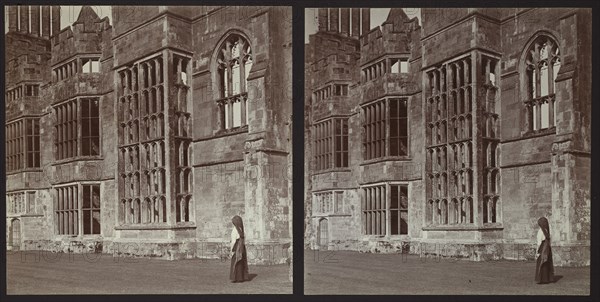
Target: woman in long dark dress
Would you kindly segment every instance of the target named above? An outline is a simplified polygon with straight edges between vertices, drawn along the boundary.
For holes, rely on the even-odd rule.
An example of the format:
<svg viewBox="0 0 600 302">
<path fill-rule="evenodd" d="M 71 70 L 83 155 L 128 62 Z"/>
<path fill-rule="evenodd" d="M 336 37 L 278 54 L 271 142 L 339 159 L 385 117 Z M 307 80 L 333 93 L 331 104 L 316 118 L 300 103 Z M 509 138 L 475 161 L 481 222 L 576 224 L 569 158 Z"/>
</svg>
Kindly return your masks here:
<svg viewBox="0 0 600 302">
<path fill-rule="evenodd" d="M 552 282 L 554 281 L 554 269 L 553 264 L 551 247 L 550 240 L 549 225 L 548 221 L 545 217 L 541 217 L 538 221 L 539 228 L 537 236 L 537 249 L 536 272 L 535 279 L 536 283 L 540 284 Z"/>
<path fill-rule="evenodd" d="M 230 276 L 230 280 L 233 282 L 241 282 L 249 280 L 248 266 L 246 249 L 244 239 L 245 241 L 243 222 L 240 216 L 237 215 L 232 218 L 232 222 L 234 226 L 232 230 L 231 237 L 231 247 L 232 255 L 231 259 Z"/>
</svg>

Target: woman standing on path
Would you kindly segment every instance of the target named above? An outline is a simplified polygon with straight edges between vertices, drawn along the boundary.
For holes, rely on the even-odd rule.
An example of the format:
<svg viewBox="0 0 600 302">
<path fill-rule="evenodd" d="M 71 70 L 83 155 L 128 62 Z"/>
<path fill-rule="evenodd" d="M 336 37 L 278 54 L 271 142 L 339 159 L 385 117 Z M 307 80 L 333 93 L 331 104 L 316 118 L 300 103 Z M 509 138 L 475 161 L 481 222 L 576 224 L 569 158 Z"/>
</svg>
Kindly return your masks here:
<svg viewBox="0 0 600 302">
<path fill-rule="evenodd" d="M 550 240 L 549 225 L 548 220 L 544 217 L 538 218 L 538 224 L 540 228 L 537 234 L 537 243 L 536 266 L 536 272 L 535 279 L 536 283 L 541 284 L 552 282 L 554 281 L 554 269 L 553 264 L 551 247 Z"/>
<path fill-rule="evenodd" d="M 232 255 L 231 259 L 230 276 L 230 280 L 233 282 L 241 282 L 249 280 L 249 276 L 246 249 L 244 239 L 244 230 L 242 218 L 237 215 L 232 218 L 232 222 L 234 226 L 231 233 L 231 247 Z"/>
</svg>

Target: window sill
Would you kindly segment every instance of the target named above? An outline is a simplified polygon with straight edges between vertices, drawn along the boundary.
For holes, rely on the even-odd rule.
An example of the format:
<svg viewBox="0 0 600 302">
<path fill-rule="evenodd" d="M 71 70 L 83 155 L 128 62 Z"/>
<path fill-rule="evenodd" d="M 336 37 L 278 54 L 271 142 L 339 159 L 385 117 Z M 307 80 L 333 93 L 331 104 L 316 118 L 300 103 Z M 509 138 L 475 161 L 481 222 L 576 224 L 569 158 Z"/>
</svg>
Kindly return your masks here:
<svg viewBox="0 0 600 302">
<path fill-rule="evenodd" d="M 503 230 L 502 224 L 498 223 L 486 223 L 481 226 L 471 225 L 447 225 L 431 226 L 427 226 L 422 228 L 423 231 L 480 231 L 499 230 Z"/>
<path fill-rule="evenodd" d="M 19 216 L 24 217 L 44 217 L 44 214 L 30 213 L 25 213 L 27 214 L 22 214 Z"/>
<path fill-rule="evenodd" d="M 217 138 L 235 135 L 248 132 L 248 125 L 244 125 L 239 127 L 227 129 L 223 129 L 219 130 L 214 134 L 212 138 Z"/>
<path fill-rule="evenodd" d="M 337 168 L 332 168 L 328 169 L 320 170 L 317 171 L 312 174 L 314 176 L 322 174 L 324 174 L 336 172 L 351 172 L 351 169 L 347 167 L 339 167 Z"/>
<path fill-rule="evenodd" d="M 523 138 L 531 138 L 545 136 L 553 134 L 556 134 L 556 126 L 553 126 L 548 128 L 537 130 L 531 130 L 524 133 L 522 135 Z"/>
<path fill-rule="evenodd" d="M 39 168 L 27 168 L 23 169 L 11 171 L 6 172 L 7 177 L 9 175 L 24 173 L 29 172 L 43 172 L 43 169 Z"/>
<path fill-rule="evenodd" d="M 319 218 L 336 217 L 349 217 L 353 216 L 351 214 L 343 213 L 320 213 L 318 214 L 313 214 L 312 218 Z"/>
<path fill-rule="evenodd" d="M 57 160 L 53 163 L 52 162 L 52 166 L 60 165 L 73 162 L 80 161 L 101 161 L 105 158 L 99 155 L 97 156 L 80 156 L 68 158 L 67 159 Z"/>
<path fill-rule="evenodd" d="M 367 235 L 363 234 L 363 239 L 370 240 L 383 240 L 388 241 L 401 240 L 410 239 L 410 237 L 408 234 L 396 235 Z"/>
<path fill-rule="evenodd" d="M 382 162 L 389 161 L 412 161 L 412 158 L 409 156 L 384 156 L 386 157 L 382 157 L 368 160 L 363 160 L 363 162 L 359 164 L 362 166 L 369 165 Z"/>
<path fill-rule="evenodd" d="M 137 224 L 123 225 L 115 226 L 115 230 L 168 230 L 187 229 L 191 229 L 196 228 L 195 224 L 191 222 L 186 223 L 177 223 L 177 225 L 167 225 L 166 223 L 162 224 Z"/>
<path fill-rule="evenodd" d="M 70 239 L 74 241 L 75 240 L 99 240 L 103 239 L 103 236 L 100 234 L 90 234 L 70 235 L 65 235 L 58 234 L 55 236 L 59 239 Z"/>
</svg>

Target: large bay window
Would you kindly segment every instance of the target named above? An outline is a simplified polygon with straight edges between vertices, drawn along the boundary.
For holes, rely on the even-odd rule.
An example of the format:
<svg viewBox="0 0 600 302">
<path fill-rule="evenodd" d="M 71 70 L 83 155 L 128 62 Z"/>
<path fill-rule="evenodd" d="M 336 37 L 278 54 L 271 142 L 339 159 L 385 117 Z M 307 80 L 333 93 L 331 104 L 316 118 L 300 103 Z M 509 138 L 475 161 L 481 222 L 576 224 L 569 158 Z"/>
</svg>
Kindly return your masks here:
<svg viewBox="0 0 600 302">
<path fill-rule="evenodd" d="M 54 111 L 56 115 L 55 133 L 56 160 L 60 160 L 80 156 L 96 156 L 100 155 L 100 133 L 99 110 L 99 97 L 82 97 L 73 99 L 55 106 Z"/>
<path fill-rule="evenodd" d="M 363 150 L 364 158 L 367 160 L 389 156 L 408 156 L 408 102 L 406 98 L 386 98 L 363 106 Z"/>
</svg>

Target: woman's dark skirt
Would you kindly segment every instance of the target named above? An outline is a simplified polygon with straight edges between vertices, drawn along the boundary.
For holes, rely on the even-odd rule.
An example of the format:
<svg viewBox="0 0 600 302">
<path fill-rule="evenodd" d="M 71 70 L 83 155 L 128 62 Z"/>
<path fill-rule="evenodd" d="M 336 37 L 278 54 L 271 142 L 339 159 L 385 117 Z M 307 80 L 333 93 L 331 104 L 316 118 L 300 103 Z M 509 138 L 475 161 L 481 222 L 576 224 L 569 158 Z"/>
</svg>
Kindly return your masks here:
<svg viewBox="0 0 600 302">
<path fill-rule="evenodd" d="M 231 259 L 230 276 L 230 280 L 233 282 L 241 282 L 249 280 L 248 265 L 245 245 L 242 242 L 242 246 L 238 247 L 240 240 L 238 239 L 235 244 L 233 248 L 234 254 Z"/>
<path fill-rule="evenodd" d="M 535 279 L 536 283 L 549 283 L 554 282 L 554 270 L 551 250 L 550 245 L 542 246 L 547 243 L 544 242 L 539 249 L 541 253 L 538 257 L 536 263 L 536 270 Z"/>
</svg>

